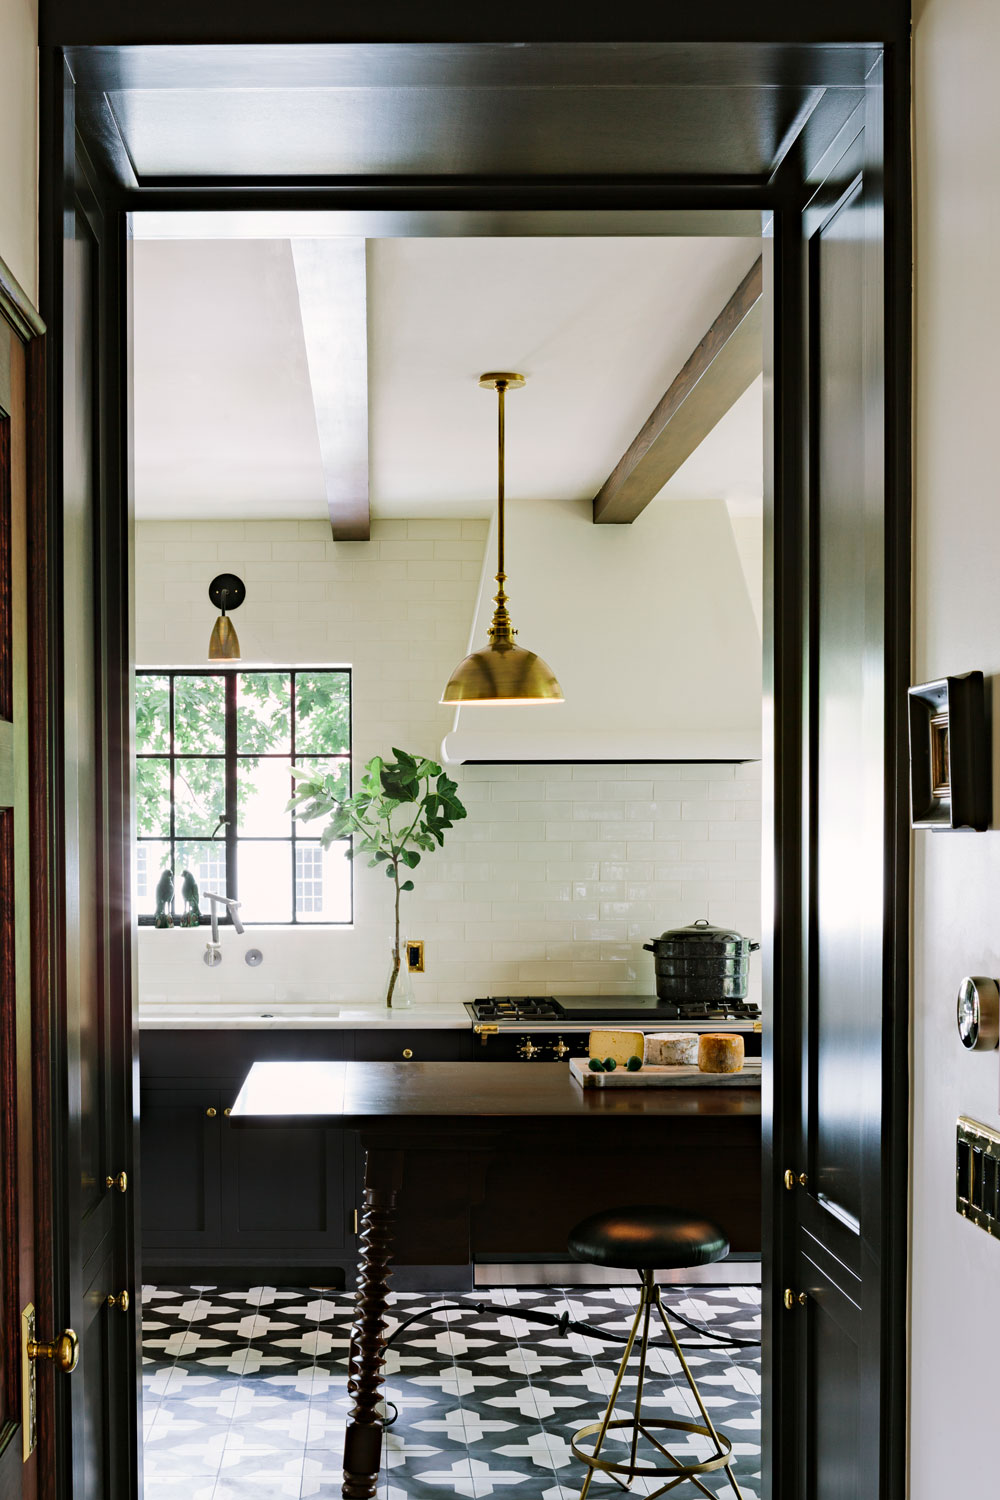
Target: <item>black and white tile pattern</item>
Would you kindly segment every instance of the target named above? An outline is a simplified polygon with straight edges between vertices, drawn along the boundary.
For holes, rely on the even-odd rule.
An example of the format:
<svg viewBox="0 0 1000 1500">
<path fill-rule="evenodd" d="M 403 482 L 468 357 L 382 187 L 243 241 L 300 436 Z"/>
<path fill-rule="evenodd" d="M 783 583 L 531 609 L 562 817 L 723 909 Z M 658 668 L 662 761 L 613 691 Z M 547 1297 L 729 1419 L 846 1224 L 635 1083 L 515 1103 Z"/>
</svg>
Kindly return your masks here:
<svg viewBox="0 0 1000 1500">
<path fill-rule="evenodd" d="M 145 1500 L 332 1500 L 340 1495 L 343 1432 L 350 1404 L 346 1391 L 346 1364 L 353 1305 L 350 1294 L 262 1286 L 238 1292 L 207 1287 L 146 1287 L 143 1296 Z M 387 1366 L 386 1394 L 400 1414 L 386 1436 L 380 1500 L 478 1500 L 482 1497 L 565 1500 L 578 1496 L 584 1473 L 569 1449 L 573 1431 L 601 1417 L 622 1347 L 606 1336 L 628 1332 L 636 1291 L 626 1288 L 479 1290 L 449 1300 L 488 1304 L 486 1314 L 439 1311 L 404 1330 Z M 760 1500 L 759 1349 L 706 1345 L 684 1350 L 712 1417 L 732 1438 L 735 1470 L 745 1500 Z M 750 1339 L 759 1331 L 760 1290 L 757 1286 L 668 1288 L 664 1301 L 694 1321 Z M 653 1352 L 643 1401 L 646 1414 L 698 1421 L 698 1415 L 672 1352 Z M 517 1317 L 524 1306 L 564 1311 L 601 1329 L 602 1338 L 559 1333 Z M 395 1295 L 392 1310 L 398 1320 L 428 1309 L 438 1298 L 422 1293 Z M 618 1414 L 624 1417 L 636 1383 L 634 1359 L 626 1377 Z M 619 1495 L 615 1482 L 597 1475 L 590 1495 Z M 717 1495 L 732 1495 L 723 1472 L 705 1479 Z M 647 1496 L 664 1481 L 636 1479 L 631 1493 Z M 672 1451 L 706 1456 L 706 1450 L 677 1443 Z M 681 1343 L 696 1338 L 677 1325 Z M 678 1495 L 698 1493 L 691 1485 L 678 1487 Z"/>
</svg>

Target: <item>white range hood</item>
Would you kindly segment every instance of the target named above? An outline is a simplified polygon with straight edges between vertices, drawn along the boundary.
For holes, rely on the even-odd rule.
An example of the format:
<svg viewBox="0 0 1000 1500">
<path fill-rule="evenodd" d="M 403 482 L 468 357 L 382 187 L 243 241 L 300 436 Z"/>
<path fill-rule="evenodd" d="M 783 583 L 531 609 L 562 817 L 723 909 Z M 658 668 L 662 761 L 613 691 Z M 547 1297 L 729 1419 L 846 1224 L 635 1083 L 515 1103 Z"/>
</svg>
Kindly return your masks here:
<svg viewBox="0 0 1000 1500">
<path fill-rule="evenodd" d="M 564 704 L 460 707 L 441 748 L 444 762 L 751 760 L 761 755 L 762 675 L 761 637 L 741 557 L 726 503 L 721 500 L 676 501 L 654 501 L 632 525 L 594 525 L 591 501 L 507 501 L 506 556 L 510 609 L 520 645 L 538 653 L 552 667 L 566 696 Z M 495 519 L 486 550 L 469 651 L 486 644 L 495 590 Z"/>
</svg>

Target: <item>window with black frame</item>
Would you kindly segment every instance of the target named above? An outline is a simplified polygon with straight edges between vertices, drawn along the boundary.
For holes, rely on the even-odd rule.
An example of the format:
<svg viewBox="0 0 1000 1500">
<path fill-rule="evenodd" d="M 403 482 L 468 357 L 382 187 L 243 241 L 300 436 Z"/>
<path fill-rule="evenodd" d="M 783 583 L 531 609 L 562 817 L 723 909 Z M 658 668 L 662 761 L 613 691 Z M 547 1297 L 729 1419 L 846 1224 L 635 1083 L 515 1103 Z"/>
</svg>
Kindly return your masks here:
<svg viewBox="0 0 1000 1500">
<path fill-rule="evenodd" d="M 172 872 L 174 884 L 172 911 L 175 922 L 184 914 L 183 872 L 191 872 L 202 894 L 202 921 L 210 917 L 204 891 L 224 892 L 240 901 L 243 922 L 283 924 L 349 923 L 352 919 L 352 882 L 346 842 L 326 848 L 285 810 L 293 788 L 292 766 L 338 772 L 344 795 L 351 793 L 351 677 L 348 668 L 249 670 L 138 670 L 136 676 L 136 850 L 134 892 L 140 924 L 154 922 L 158 884 L 165 869 Z"/>
</svg>

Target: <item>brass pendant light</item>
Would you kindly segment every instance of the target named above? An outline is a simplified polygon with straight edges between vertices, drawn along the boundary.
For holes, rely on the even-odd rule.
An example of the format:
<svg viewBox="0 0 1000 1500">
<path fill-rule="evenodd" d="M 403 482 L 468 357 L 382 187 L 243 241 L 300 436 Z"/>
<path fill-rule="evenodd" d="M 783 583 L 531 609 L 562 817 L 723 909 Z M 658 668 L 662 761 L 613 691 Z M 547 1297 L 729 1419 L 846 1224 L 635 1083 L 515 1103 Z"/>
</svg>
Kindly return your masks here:
<svg viewBox="0 0 1000 1500">
<path fill-rule="evenodd" d="M 221 612 L 213 627 L 208 650 L 208 660 L 239 660 L 241 656 L 240 646 L 236 630 L 226 611 L 240 607 L 246 595 L 245 583 L 235 574 L 220 574 L 210 583 L 209 596 L 212 602 Z"/>
<path fill-rule="evenodd" d="M 564 701 L 563 693 L 550 667 L 536 654 L 513 643 L 515 634 L 507 608 L 504 563 L 505 392 L 524 385 L 524 375 L 506 372 L 489 372 L 480 376 L 479 385 L 485 389 L 495 389 L 498 395 L 498 560 L 496 605 L 487 646 L 466 657 L 452 673 L 440 701 L 444 704 L 482 704 L 503 705 L 560 703 Z"/>
</svg>

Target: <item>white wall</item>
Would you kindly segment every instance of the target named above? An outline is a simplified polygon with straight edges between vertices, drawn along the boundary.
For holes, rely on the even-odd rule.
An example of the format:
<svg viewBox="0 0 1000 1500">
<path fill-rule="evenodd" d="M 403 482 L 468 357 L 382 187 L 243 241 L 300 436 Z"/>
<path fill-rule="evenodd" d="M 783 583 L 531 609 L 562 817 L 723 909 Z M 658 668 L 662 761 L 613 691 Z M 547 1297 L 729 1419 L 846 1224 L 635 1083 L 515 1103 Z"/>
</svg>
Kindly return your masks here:
<svg viewBox="0 0 1000 1500">
<path fill-rule="evenodd" d="M 666 927 L 706 916 L 760 937 L 760 778 L 758 765 L 468 765 L 453 772 L 470 813 L 420 869 L 414 894 L 404 898 L 406 932 L 426 942 L 427 973 L 413 978 L 418 999 L 463 1000 L 488 992 L 604 993 L 652 992 L 651 960 L 640 945 Z M 215 572 L 233 570 L 244 576 L 249 594 L 236 619 L 245 661 L 350 664 L 354 669 L 354 744 L 360 760 L 398 746 L 435 756 L 452 716 L 436 702 L 452 668 L 466 651 L 486 535 L 484 521 L 376 521 L 371 543 L 332 543 L 327 522 L 192 523 L 140 522 L 137 527 L 137 655 L 140 665 L 203 665 L 213 616 L 206 589 Z M 189 931 L 140 931 L 140 1000 L 147 1005 L 242 999 L 276 1006 L 327 999 L 378 1002 L 383 992 L 392 924 L 388 881 L 357 863 L 354 929 L 249 929 L 244 940 L 225 933 L 225 961 L 214 971 L 200 963 L 205 934 Z M 241 963 L 242 949 L 257 944 L 264 950 L 265 964 L 254 972 Z"/>
<path fill-rule="evenodd" d="M 997 294 L 997 255 L 1000 242 L 1000 7 L 991 0 L 928 0 L 917 8 L 915 43 L 916 319 L 915 682 L 976 667 L 994 675 L 994 703 L 999 699 L 1000 623 L 997 610 L 1000 508 L 996 433 L 1000 403 L 1000 298 Z M 1000 974 L 1000 834 L 924 834 L 914 835 L 914 1003 L 913 1198 L 910 1489 L 912 1500 L 937 1500 L 942 1495 L 984 1497 L 996 1494 L 996 1343 L 1000 1322 L 1000 1245 L 954 1213 L 955 1121 L 961 1112 L 998 1127 L 998 1053 L 964 1054 L 953 1025 L 955 993 L 964 973 Z"/>
<path fill-rule="evenodd" d="M 0 256 L 33 302 L 37 297 L 37 11 L 36 0 L 0 0 Z"/>
</svg>

